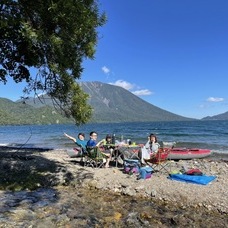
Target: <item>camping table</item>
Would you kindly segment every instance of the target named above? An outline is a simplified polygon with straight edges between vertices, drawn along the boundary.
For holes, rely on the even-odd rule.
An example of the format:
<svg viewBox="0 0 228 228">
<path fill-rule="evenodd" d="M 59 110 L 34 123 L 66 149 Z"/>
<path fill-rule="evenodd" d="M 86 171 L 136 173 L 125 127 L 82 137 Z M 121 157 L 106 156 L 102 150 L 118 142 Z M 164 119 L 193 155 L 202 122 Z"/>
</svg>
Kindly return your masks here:
<svg viewBox="0 0 228 228">
<path fill-rule="evenodd" d="M 141 152 L 141 147 L 137 145 L 131 145 L 127 146 L 120 146 L 116 147 L 116 150 L 120 151 L 119 152 L 118 154 L 116 166 L 117 166 L 118 160 L 119 159 L 123 160 L 122 159 L 122 158 L 125 159 L 135 159 L 140 160 L 139 156 L 139 152 Z"/>
<path fill-rule="evenodd" d="M 112 155 L 113 159 L 116 163 L 116 168 L 118 165 L 118 161 L 122 160 L 121 161 L 122 165 L 123 163 L 123 159 L 135 159 L 140 160 L 139 156 L 139 152 L 141 152 L 141 146 L 135 145 L 121 145 L 107 144 L 102 146 L 103 150 L 108 150 L 112 149 Z"/>
</svg>

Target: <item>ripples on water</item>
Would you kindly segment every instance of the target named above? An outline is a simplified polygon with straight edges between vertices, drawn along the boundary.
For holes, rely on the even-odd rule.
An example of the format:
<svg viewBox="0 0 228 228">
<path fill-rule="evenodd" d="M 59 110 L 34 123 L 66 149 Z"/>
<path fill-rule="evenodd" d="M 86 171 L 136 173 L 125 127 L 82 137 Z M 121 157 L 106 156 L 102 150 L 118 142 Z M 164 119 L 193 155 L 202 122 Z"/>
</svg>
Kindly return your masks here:
<svg viewBox="0 0 228 228">
<path fill-rule="evenodd" d="M 161 122 L 139 123 L 94 124 L 88 124 L 77 128 L 75 125 L 42 125 L 20 126 L 0 126 L 0 144 L 5 144 L 26 145 L 26 147 L 37 147 L 60 148 L 71 148 L 73 143 L 63 136 L 64 132 L 76 137 L 79 132 L 85 132 L 88 140 L 89 136 L 89 132 L 96 130 L 98 133 L 98 140 L 104 138 L 106 134 L 115 134 L 117 139 L 124 137 L 125 140 L 130 139 L 138 143 L 146 143 L 148 135 L 151 133 L 157 134 L 159 141 L 167 141 L 171 142 L 175 141 L 177 147 L 192 147 L 206 148 L 210 149 L 214 152 L 221 153 L 228 153 L 228 121 L 187 121 L 183 122 Z"/>
</svg>

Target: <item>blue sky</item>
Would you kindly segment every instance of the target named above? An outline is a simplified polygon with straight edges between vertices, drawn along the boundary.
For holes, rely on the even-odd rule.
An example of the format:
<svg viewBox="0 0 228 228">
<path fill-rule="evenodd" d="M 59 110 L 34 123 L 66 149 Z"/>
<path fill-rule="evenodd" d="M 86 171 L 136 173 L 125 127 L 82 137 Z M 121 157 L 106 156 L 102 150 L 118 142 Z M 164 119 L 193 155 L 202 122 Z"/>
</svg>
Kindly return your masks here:
<svg viewBox="0 0 228 228">
<path fill-rule="evenodd" d="M 148 102 L 158 107 L 176 114 L 199 119 L 208 116 L 220 114 L 228 111 L 228 29 L 228 0 L 222 0 L 118 0 L 112 1 L 100 0 L 100 9 L 106 12 L 108 20 L 105 26 L 99 29 L 99 39 L 95 60 L 86 60 L 83 65 L 84 71 L 81 77 L 81 81 L 99 81 L 121 86 Z M 6 86 L 0 85 L 0 97 L 6 97 L 12 100 L 18 99 L 22 94 L 22 85 L 16 85 L 11 82 Z"/>
</svg>

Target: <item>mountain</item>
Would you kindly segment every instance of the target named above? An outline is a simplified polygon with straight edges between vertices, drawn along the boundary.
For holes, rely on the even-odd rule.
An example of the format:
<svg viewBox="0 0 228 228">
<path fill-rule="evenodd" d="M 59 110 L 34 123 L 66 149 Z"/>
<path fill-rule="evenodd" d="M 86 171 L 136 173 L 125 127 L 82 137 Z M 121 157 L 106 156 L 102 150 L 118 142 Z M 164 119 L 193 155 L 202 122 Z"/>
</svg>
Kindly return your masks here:
<svg viewBox="0 0 228 228">
<path fill-rule="evenodd" d="M 90 97 L 88 101 L 94 109 L 93 116 L 91 122 L 95 123 L 126 122 L 138 122 L 161 121 L 179 121 L 194 120 L 167 111 L 153 105 L 143 100 L 137 96 L 126 90 L 121 87 L 116 86 L 99 82 L 81 82 L 80 85 L 82 88 Z M 47 95 L 43 95 L 41 99 L 37 98 L 29 98 L 25 100 L 19 100 L 14 102 L 4 98 L 0 98 L 0 124 L 44 124 L 67 123 L 73 123 L 73 119 L 68 119 L 60 115 L 53 107 L 52 100 Z"/>
<path fill-rule="evenodd" d="M 147 102 L 125 89 L 121 87 L 103 83 L 99 82 L 81 82 L 80 84 L 84 92 L 86 92 L 90 97 L 89 102 L 94 109 L 94 112 L 92 122 L 134 122 L 165 121 L 179 121 L 190 120 L 190 119 L 167 111 L 153 105 Z"/>
<path fill-rule="evenodd" d="M 201 119 L 203 120 L 228 120 L 228 110 L 227 112 L 220 114 L 212 116 L 208 116 Z"/>
</svg>

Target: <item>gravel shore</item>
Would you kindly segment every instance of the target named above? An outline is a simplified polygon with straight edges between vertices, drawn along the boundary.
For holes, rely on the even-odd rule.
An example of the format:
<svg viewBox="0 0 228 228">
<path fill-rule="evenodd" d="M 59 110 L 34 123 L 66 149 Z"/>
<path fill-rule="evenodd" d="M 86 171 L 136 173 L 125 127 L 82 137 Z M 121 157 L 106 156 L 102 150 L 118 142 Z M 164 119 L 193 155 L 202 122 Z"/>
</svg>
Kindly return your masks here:
<svg viewBox="0 0 228 228">
<path fill-rule="evenodd" d="M 6 148 L 0 148 L 0 154 L 2 158 L 8 158 L 8 163 L 15 164 L 15 160 L 23 160 L 23 168 L 26 164 L 35 167 L 35 164 L 40 167 L 47 169 L 46 174 L 53 185 L 70 185 L 76 187 L 77 189 L 78 185 L 92 189 L 98 189 L 113 192 L 117 194 L 144 197 L 177 205 L 183 208 L 188 206 L 199 207 L 203 207 L 208 210 L 215 211 L 226 214 L 228 213 L 228 182 L 227 178 L 228 170 L 228 162 L 223 160 L 206 159 L 185 161 L 181 160 L 177 162 L 171 160 L 171 171 L 178 171 L 184 166 L 188 168 L 199 168 L 205 175 L 216 176 L 216 179 L 211 182 L 207 185 L 201 185 L 181 182 L 168 179 L 168 174 L 164 172 L 160 172 L 154 173 L 150 179 L 142 180 L 144 179 L 137 180 L 136 175 L 130 175 L 123 173 L 122 167 L 99 168 L 85 167 L 80 164 L 79 159 L 71 159 L 64 150 L 55 150 L 35 152 L 21 151 L 10 149 L 10 153 L 8 153 Z M 53 163 L 58 166 L 54 173 L 50 170 Z M 5 167 L 5 163 L 7 159 L 2 160 L 0 169 Z"/>
<path fill-rule="evenodd" d="M 228 182 L 227 178 L 228 170 L 228 161 L 207 159 L 195 160 L 189 160 L 187 161 L 181 160 L 177 162 L 171 161 L 171 171 L 178 171 L 184 166 L 188 168 L 199 168 L 205 175 L 212 176 L 216 176 L 216 179 L 206 185 L 194 184 L 176 181 L 168 179 L 168 174 L 165 172 L 154 173 L 150 179 L 142 180 L 144 179 L 137 180 L 136 175 L 130 175 L 123 173 L 122 168 L 110 167 L 112 168 L 102 168 L 82 167 L 79 163 L 79 159 L 73 159 L 69 158 L 65 151 L 60 151 L 56 150 L 43 153 L 41 154 L 48 159 L 54 160 L 64 165 L 67 169 L 75 177 L 71 180 L 72 184 L 74 181 L 79 182 L 86 187 L 94 188 L 111 191 L 116 193 L 134 196 L 147 197 L 162 201 L 171 202 L 172 204 L 176 204 L 183 207 L 189 206 L 200 207 L 204 207 L 209 210 L 216 210 L 222 213 L 228 213 Z"/>
</svg>

